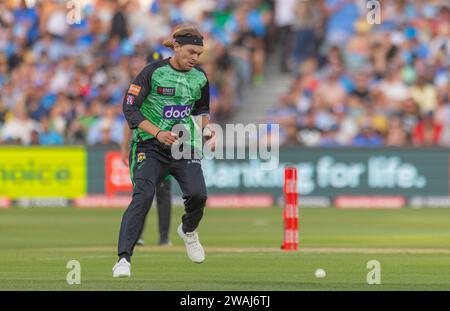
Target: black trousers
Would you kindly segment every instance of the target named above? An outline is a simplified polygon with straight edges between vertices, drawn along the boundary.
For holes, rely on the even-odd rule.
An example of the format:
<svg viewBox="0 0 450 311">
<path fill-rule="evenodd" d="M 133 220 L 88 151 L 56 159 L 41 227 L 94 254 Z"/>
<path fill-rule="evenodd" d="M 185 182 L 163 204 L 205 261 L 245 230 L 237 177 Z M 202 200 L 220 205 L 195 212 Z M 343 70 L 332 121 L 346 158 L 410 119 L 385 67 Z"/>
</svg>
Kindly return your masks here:
<svg viewBox="0 0 450 311">
<path fill-rule="evenodd" d="M 145 220 L 146 216 L 150 209 L 155 193 L 156 186 L 168 175 L 172 175 L 179 184 L 182 191 L 185 208 L 185 212 L 182 218 L 183 232 L 192 232 L 197 228 L 202 218 L 207 197 L 206 188 L 203 174 L 199 160 L 191 160 L 187 159 L 175 160 L 171 157 L 170 147 L 166 147 L 155 139 L 151 139 L 146 141 L 137 143 L 133 143 L 131 152 L 130 171 L 133 183 L 133 190 L 132 201 L 123 215 L 120 229 L 118 245 L 118 252 L 119 256 L 124 257 L 132 256 L 135 245 L 140 236 Z"/>
<path fill-rule="evenodd" d="M 157 211 L 158 217 L 159 239 L 159 243 L 165 243 L 169 242 L 169 236 L 171 216 L 171 180 L 166 177 L 161 183 L 157 185 L 156 190 Z M 145 229 L 145 222 L 144 225 L 139 238 L 143 238 L 143 233 Z"/>
</svg>

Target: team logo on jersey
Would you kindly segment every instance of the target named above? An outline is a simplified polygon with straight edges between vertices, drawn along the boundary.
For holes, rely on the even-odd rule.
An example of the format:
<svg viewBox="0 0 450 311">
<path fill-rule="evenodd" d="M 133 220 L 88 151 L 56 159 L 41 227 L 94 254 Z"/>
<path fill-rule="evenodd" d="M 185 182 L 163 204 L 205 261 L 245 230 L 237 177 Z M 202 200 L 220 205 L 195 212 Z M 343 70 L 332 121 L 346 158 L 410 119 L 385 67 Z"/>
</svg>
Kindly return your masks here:
<svg viewBox="0 0 450 311">
<path fill-rule="evenodd" d="M 191 110 L 191 106 L 189 105 L 171 105 L 169 106 L 165 106 L 163 110 L 163 117 L 166 119 L 176 120 L 180 120 L 190 116 Z"/>
<path fill-rule="evenodd" d="M 128 95 L 126 97 L 126 103 L 129 105 L 133 105 L 134 103 L 134 96 Z"/>
<path fill-rule="evenodd" d="M 157 93 L 164 96 L 175 96 L 176 88 L 174 87 L 166 87 L 158 86 L 157 89 Z"/>
<path fill-rule="evenodd" d="M 137 163 L 139 163 L 145 160 L 146 158 L 146 156 L 144 152 L 140 152 L 139 154 L 138 152 L 137 159 Z"/>
<path fill-rule="evenodd" d="M 128 93 L 133 95 L 138 96 L 140 92 L 142 87 L 135 84 L 131 84 L 129 89 L 128 92 Z"/>
</svg>

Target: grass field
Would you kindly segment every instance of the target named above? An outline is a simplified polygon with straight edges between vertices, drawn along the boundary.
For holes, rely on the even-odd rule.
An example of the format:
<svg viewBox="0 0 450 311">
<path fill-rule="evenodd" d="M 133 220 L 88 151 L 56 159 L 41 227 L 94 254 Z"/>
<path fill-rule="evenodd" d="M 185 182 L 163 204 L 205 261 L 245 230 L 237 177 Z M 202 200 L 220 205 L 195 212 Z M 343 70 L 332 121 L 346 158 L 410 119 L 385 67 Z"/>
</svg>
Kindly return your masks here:
<svg viewBox="0 0 450 311">
<path fill-rule="evenodd" d="M 300 252 L 282 252 L 279 247 L 282 239 L 281 209 L 208 209 L 198 231 L 207 256 L 206 261 L 200 265 L 191 263 L 188 259 L 181 241 L 175 233 L 182 212 L 181 208 L 174 208 L 171 237 L 174 247 L 155 247 L 157 239 L 154 208 L 150 213 L 150 218 L 145 235 L 147 246 L 136 248 L 132 269 L 132 279 L 113 279 L 111 269 L 116 259 L 116 240 L 123 210 L 89 210 L 52 208 L 32 209 L 14 209 L 0 210 L 0 290 L 259 290 L 450 290 L 450 209 L 352 210 L 324 209 L 300 209 Z M 81 285 L 66 285 L 66 264 L 71 258 L 81 262 Z M 367 262 L 376 258 L 381 264 L 381 285 L 370 285 L 366 284 Z M 318 267 L 327 270 L 327 278 L 315 279 L 314 272 Z"/>
</svg>

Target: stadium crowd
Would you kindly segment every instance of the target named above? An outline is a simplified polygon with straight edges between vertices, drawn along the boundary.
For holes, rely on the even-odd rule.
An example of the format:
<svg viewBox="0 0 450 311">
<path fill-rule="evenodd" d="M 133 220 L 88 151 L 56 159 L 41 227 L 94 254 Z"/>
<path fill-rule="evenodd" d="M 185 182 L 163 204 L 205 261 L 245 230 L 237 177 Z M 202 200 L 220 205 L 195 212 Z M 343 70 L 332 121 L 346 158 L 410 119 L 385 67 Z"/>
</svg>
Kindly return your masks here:
<svg viewBox="0 0 450 311">
<path fill-rule="evenodd" d="M 247 84 L 262 84 L 265 61 L 265 44 L 268 26 L 272 17 L 271 6 L 264 0 L 237 1 L 223 0 L 85 0 L 80 12 L 64 0 L 43 1 L 7 0 L 0 3 L 0 144 L 42 145 L 85 144 L 96 146 L 114 146 L 122 142 L 124 117 L 121 109 L 123 96 L 130 82 L 154 56 L 169 57 L 171 52 L 161 44 L 178 24 L 187 23 L 196 25 L 205 37 L 205 50 L 201 63 L 210 80 L 212 122 L 225 122 L 233 113 L 242 100 L 242 88 Z"/>
<path fill-rule="evenodd" d="M 259 85 L 263 83 L 267 51 L 280 52 L 280 70 L 293 76 L 289 90 L 268 113 L 267 122 L 281 124 L 282 144 L 286 146 L 450 146 L 450 4 L 445 0 L 381 0 L 381 24 L 371 24 L 367 22 L 368 9 L 364 0 L 125 0 L 86 0 L 77 23 L 66 22 L 71 13 L 65 0 L 44 1 L 0 0 L 0 144 L 46 145 L 79 144 L 114 146 L 122 141 L 124 120 L 121 109 L 123 95 L 131 80 L 156 54 L 166 58 L 171 52 L 160 44 L 177 24 L 194 23 L 205 36 L 205 52 L 200 61 L 210 80 L 212 122 L 225 123 L 242 103 L 243 87 L 250 84 Z"/>
<path fill-rule="evenodd" d="M 381 24 L 372 24 L 366 19 L 375 17 L 366 6 L 366 1 L 345 0 L 306 1 L 294 0 L 277 0 L 275 8 L 275 25 L 283 35 L 280 39 L 283 50 L 281 56 L 281 71 L 292 71 L 294 77 L 289 90 L 268 113 L 268 122 L 281 123 L 282 143 L 286 146 L 348 146 L 367 147 L 390 146 L 450 146 L 450 2 L 443 0 L 429 1 L 381 0 Z"/>
</svg>

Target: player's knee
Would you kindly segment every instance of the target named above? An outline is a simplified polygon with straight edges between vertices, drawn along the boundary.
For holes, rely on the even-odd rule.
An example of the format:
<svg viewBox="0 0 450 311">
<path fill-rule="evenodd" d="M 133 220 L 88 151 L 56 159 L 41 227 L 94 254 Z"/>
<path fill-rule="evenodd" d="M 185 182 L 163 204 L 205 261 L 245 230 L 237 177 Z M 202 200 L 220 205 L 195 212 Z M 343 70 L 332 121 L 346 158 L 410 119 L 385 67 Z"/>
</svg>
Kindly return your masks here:
<svg viewBox="0 0 450 311">
<path fill-rule="evenodd" d="M 206 205 L 207 196 L 206 194 L 201 192 L 196 192 L 198 193 L 195 193 L 190 196 L 190 200 L 192 203 L 192 205 L 204 207 L 205 203 Z"/>
<path fill-rule="evenodd" d="M 149 191 L 142 193 L 142 200 L 146 202 L 146 204 L 149 204 L 149 206 L 152 202 L 153 201 L 154 193 L 153 193 Z"/>
</svg>

